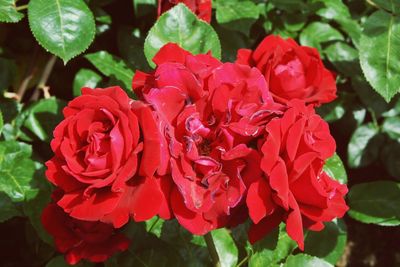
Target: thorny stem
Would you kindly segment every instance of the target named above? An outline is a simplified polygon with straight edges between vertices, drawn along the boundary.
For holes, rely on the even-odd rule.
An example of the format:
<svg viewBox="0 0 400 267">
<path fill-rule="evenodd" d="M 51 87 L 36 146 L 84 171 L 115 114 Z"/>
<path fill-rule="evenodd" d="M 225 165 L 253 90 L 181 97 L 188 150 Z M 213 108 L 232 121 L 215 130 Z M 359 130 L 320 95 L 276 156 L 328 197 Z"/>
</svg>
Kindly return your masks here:
<svg viewBox="0 0 400 267">
<path fill-rule="evenodd" d="M 214 267 L 221 267 L 221 265 L 219 257 L 211 234 L 210 232 L 205 235 L 204 236 L 205 242 L 206 240 L 207 247 L 213 263 Z"/>
<path fill-rule="evenodd" d="M 18 6 L 16 8 L 17 11 L 20 11 L 28 8 L 28 4 L 24 5 Z"/>
<path fill-rule="evenodd" d="M 55 55 L 51 55 L 51 56 L 46 64 L 46 65 L 43 71 L 38 84 L 31 98 L 31 100 L 36 100 L 38 99 L 40 90 L 43 90 L 45 94 L 45 97 L 48 98 L 48 88 L 46 85 L 47 82 L 50 75 L 52 71 L 57 58 Z"/>
</svg>

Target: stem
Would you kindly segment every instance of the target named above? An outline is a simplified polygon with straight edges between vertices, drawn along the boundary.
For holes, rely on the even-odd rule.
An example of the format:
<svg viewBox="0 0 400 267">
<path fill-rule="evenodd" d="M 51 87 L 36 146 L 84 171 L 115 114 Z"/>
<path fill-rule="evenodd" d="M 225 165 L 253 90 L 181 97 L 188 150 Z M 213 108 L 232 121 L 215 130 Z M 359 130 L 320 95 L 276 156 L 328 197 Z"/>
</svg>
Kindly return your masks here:
<svg viewBox="0 0 400 267">
<path fill-rule="evenodd" d="M 28 4 L 24 5 L 23 5 L 16 7 L 16 10 L 19 11 L 23 10 L 28 8 Z"/>
<path fill-rule="evenodd" d="M 46 65 L 43 71 L 38 84 L 31 98 L 33 100 L 37 100 L 39 96 L 39 91 L 44 89 L 45 93 L 47 89 L 46 84 L 50 75 L 52 71 L 57 58 L 55 55 L 51 55 L 51 56 L 46 64 Z"/>
<path fill-rule="evenodd" d="M 35 45 L 35 47 L 33 51 L 33 56 L 31 59 L 29 66 L 21 83 L 20 84 L 16 93 L 18 97 L 17 99 L 20 101 L 21 101 L 26 91 L 31 80 L 34 76 L 37 70 L 37 66 L 36 65 L 39 53 L 39 46 L 37 45 Z"/>
<path fill-rule="evenodd" d="M 239 267 L 245 264 L 249 259 L 249 255 L 248 255 L 240 261 L 237 265 L 236 267 Z"/>
<path fill-rule="evenodd" d="M 205 236 L 204 234 L 204 238 L 206 242 L 208 250 L 212 260 L 214 267 L 221 267 L 220 259 L 219 258 L 214 242 L 212 237 L 211 232 L 208 232 Z"/>
</svg>

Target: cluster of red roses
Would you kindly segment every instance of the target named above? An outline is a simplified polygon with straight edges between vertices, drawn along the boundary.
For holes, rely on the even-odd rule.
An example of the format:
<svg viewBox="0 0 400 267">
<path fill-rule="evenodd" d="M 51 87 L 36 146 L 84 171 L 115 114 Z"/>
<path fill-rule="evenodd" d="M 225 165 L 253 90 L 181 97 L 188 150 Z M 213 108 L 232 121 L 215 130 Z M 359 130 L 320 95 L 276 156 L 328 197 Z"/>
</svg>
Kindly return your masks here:
<svg viewBox="0 0 400 267">
<path fill-rule="evenodd" d="M 324 227 L 323 223 L 344 215 L 348 208 L 343 200 L 348 189 L 323 171 L 324 161 L 335 153 L 335 142 L 329 131 L 328 124 L 315 114 L 314 106 L 331 101 L 335 98 L 336 90 L 334 75 L 324 67 L 317 50 L 299 45 L 291 39 L 284 40 L 276 36 L 267 36 L 255 51 L 241 49 L 235 63 L 223 63 L 208 54 L 193 55 L 174 44 L 166 44 L 153 59 L 157 66 L 151 74 L 137 71 L 133 79 L 133 89 L 140 100 L 131 100 L 120 87 L 97 89 L 82 88 L 82 95 L 71 101 L 63 111 L 65 118 L 55 129 L 51 146 L 55 156 L 47 162 L 47 177 L 57 188 L 53 203 L 46 208 L 42 216 L 44 226 L 54 237 L 57 248 L 66 255 L 67 262 L 74 264 L 83 258 L 96 262 L 104 260 L 117 251 L 126 249 L 130 241 L 115 230 L 126 224 L 131 217 L 134 221 L 145 221 L 157 215 L 165 220 L 176 218 L 181 225 L 194 234 L 202 235 L 221 227 L 233 227 L 250 218 L 252 222 L 248 239 L 255 243 L 283 221 L 290 237 L 303 249 L 303 229 L 320 230 Z"/>
</svg>

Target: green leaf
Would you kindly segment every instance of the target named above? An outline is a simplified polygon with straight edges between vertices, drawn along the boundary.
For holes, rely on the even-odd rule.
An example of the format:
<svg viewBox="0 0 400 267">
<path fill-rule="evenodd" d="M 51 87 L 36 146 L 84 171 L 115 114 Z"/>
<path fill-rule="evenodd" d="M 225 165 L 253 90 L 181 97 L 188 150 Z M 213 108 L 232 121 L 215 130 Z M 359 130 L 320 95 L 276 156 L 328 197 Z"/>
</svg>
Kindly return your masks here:
<svg viewBox="0 0 400 267">
<path fill-rule="evenodd" d="M 18 202 L 30 199 L 37 194 L 37 190 L 32 188 L 30 184 L 35 171 L 35 167 L 34 163 L 30 158 L 32 151 L 31 146 L 24 143 L 20 143 L 15 141 L 4 141 L 0 143 L 0 191 L 6 193 L 14 202 Z"/>
<path fill-rule="evenodd" d="M 53 97 L 48 99 L 43 99 L 35 103 L 27 109 L 22 112 L 26 114 L 26 118 L 24 122 L 24 127 L 25 127 L 41 140 L 49 142 L 52 138 L 52 133 L 54 129 L 57 125 L 63 118 L 62 114 L 62 110 L 67 104 L 63 101 Z"/>
<path fill-rule="evenodd" d="M 260 14 L 258 8 L 256 4 L 249 0 L 232 0 L 228 1 L 216 1 L 216 18 L 218 23 L 223 26 L 229 29 L 239 31 L 247 35 L 249 34 L 250 28 L 258 18 Z"/>
<path fill-rule="evenodd" d="M 314 22 L 306 26 L 300 34 L 300 42 L 302 45 L 309 46 L 317 48 L 321 53 L 322 51 L 321 44 L 329 41 L 340 40 L 344 40 L 342 34 L 334 28 L 328 24 L 320 22 Z M 316 35 L 319 38 L 315 38 Z"/>
<path fill-rule="evenodd" d="M 83 0 L 30 0 L 28 10 L 28 16 L 30 27 L 36 39 L 45 49 L 61 58 L 65 64 L 71 59 L 85 51 L 93 41 L 95 34 L 95 22 L 92 13 Z"/>
<path fill-rule="evenodd" d="M 364 30 L 361 39 L 361 44 L 359 49 L 361 66 L 365 76 L 368 81 L 377 92 L 388 102 L 394 95 L 400 91 L 400 76 L 398 72 L 400 68 L 400 38 L 397 37 L 400 35 L 400 17 L 393 16 L 383 11 L 377 11 L 370 16 L 364 23 Z"/>
<path fill-rule="evenodd" d="M 375 4 L 381 8 L 398 15 L 400 14 L 400 1 L 398 0 L 372 0 Z"/>
<path fill-rule="evenodd" d="M 381 157 L 381 161 L 384 165 L 389 174 L 393 176 L 397 179 L 400 180 L 400 141 L 398 141 L 390 140 L 390 141 L 386 143 L 382 150 Z"/>
<path fill-rule="evenodd" d="M 400 117 L 390 117 L 385 119 L 383 124 L 382 127 L 383 132 L 387 133 L 389 136 L 391 138 L 395 140 L 400 140 Z"/>
<path fill-rule="evenodd" d="M 131 69 L 128 68 L 124 61 L 118 58 L 113 56 L 105 51 L 101 51 L 94 53 L 85 55 L 85 58 L 89 60 L 102 74 L 106 76 L 110 76 L 116 79 L 121 82 L 125 91 L 130 92 L 133 90 L 130 90 L 132 86 L 132 80 L 134 73 Z"/>
<path fill-rule="evenodd" d="M 13 23 L 20 21 L 24 16 L 23 14 L 17 11 L 15 2 L 17 1 L 13 0 L 1 0 L 0 3 L 0 22 L 4 22 Z"/>
<path fill-rule="evenodd" d="M 328 262 L 332 264 L 336 264 L 341 257 L 344 252 L 346 245 L 347 237 L 347 233 L 345 224 L 343 220 L 337 220 L 333 222 L 329 222 L 325 223 L 325 228 L 321 231 L 317 232 L 309 231 L 305 239 L 305 253 L 323 259 Z"/>
<path fill-rule="evenodd" d="M 380 147 L 384 140 L 383 136 L 379 134 L 379 128 L 372 123 L 367 124 L 363 125 L 356 129 L 351 138 L 348 147 L 348 164 L 350 168 L 359 168 L 367 165 L 373 162 L 378 156 Z"/>
<path fill-rule="evenodd" d="M 324 51 L 328 58 L 341 73 L 345 76 L 351 77 L 356 74 L 360 74 L 361 70 L 358 59 L 358 51 L 354 48 L 343 42 L 336 42 L 326 47 Z"/>
<path fill-rule="evenodd" d="M 283 266 L 284 267 L 298 267 L 302 266 L 307 267 L 334 267 L 331 264 L 319 258 L 304 254 L 296 254 L 298 255 L 293 255 L 289 256 L 286 262 Z"/>
<path fill-rule="evenodd" d="M 238 259 L 238 250 L 233 239 L 230 234 L 228 230 L 224 228 L 220 228 L 222 229 L 217 229 L 211 232 L 212 237 L 218 254 L 220 259 L 221 267 L 227 267 L 236 266 Z"/>
<path fill-rule="evenodd" d="M 2 193 L 0 193 L 0 223 L 1 223 L 13 217 L 17 216 L 21 216 L 22 214 L 17 207 L 6 194 Z"/>
<path fill-rule="evenodd" d="M 254 244 L 253 247 L 254 253 L 251 257 L 249 261 L 249 267 L 272 266 L 277 263 L 279 263 L 292 253 L 297 246 L 297 245 L 288 235 L 285 230 L 284 224 L 281 224 L 279 228 L 274 230 L 270 233 L 263 239 Z"/>
<path fill-rule="evenodd" d="M 4 124 L 2 112 L 0 109 L 0 135 L 1 135 L 3 128 Z"/>
<path fill-rule="evenodd" d="M 304 9 L 305 9 L 306 5 L 303 0 L 270 0 L 270 1 L 273 5 L 279 9 L 282 9 L 291 13 Z"/>
<path fill-rule="evenodd" d="M 183 4 L 178 4 L 167 12 L 162 15 L 150 30 L 144 44 L 144 53 L 150 65 L 153 67 L 156 65 L 152 62 L 154 56 L 162 46 L 170 42 L 176 43 L 177 44 L 184 49 L 189 51 L 194 54 L 206 53 L 210 51 L 212 52 L 213 56 L 219 59 L 221 55 L 220 41 L 216 33 L 209 24 L 199 19 Z"/>
<path fill-rule="evenodd" d="M 400 184 L 392 181 L 377 181 L 373 182 L 365 183 L 354 185 L 350 190 L 348 196 L 348 204 L 350 207 L 348 214 L 353 218 L 364 223 L 371 223 L 386 226 L 395 226 L 400 225 Z"/>
<path fill-rule="evenodd" d="M 117 36 L 118 43 L 118 47 L 122 57 L 128 64 L 132 69 L 139 69 L 142 71 L 150 71 L 150 67 L 148 63 L 144 54 L 143 47 L 144 39 L 141 34 L 140 30 L 136 28 L 136 29 L 128 27 L 121 27 L 118 32 L 118 38 Z"/>
<path fill-rule="evenodd" d="M 339 93 L 339 97 L 332 102 L 326 104 L 319 107 L 318 107 L 317 111 L 320 116 L 323 117 L 324 120 L 328 122 L 333 122 L 341 119 L 345 114 L 354 100 L 354 97 L 353 97 L 347 93 Z"/>
<path fill-rule="evenodd" d="M 78 72 L 75 77 L 73 83 L 73 94 L 75 97 L 81 95 L 81 90 L 83 87 L 96 88 L 102 79 L 102 77 L 95 72 L 89 69 L 81 68 Z"/>
<path fill-rule="evenodd" d="M 347 174 L 343 163 L 339 156 L 335 153 L 333 156 L 326 160 L 326 162 L 323 169 L 329 176 L 343 184 L 347 184 Z"/>
<path fill-rule="evenodd" d="M 156 0 L 133 0 L 134 8 L 134 12 L 136 17 L 142 17 L 152 13 L 153 11 L 155 14 L 156 4 L 157 6 Z"/>
<path fill-rule="evenodd" d="M 250 45 L 249 40 L 249 38 L 247 38 L 242 34 L 239 32 L 227 29 L 216 24 L 215 28 L 217 32 L 221 42 L 222 54 L 222 59 L 225 63 L 226 61 L 230 62 L 234 62 L 236 60 L 237 54 L 237 50 L 244 47 L 248 47 Z"/>
<path fill-rule="evenodd" d="M 160 237 L 161 236 L 162 228 L 164 221 L 164 220 L 156 216 L 151 219 L 145 222 L 146 227 L 146 231 L 153 234 L 158 237 Z"/>
</svg>

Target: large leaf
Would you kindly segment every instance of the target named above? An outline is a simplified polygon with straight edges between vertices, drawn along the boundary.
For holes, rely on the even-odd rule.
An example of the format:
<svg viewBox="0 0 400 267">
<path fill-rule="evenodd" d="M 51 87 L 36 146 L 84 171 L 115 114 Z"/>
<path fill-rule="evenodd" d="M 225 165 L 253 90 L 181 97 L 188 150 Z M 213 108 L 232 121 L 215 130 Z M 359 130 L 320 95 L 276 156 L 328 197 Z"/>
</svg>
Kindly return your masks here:
<svg viewBox="0 0 400 267">
<path fill-rule="evenodd" d="M 330 45 L 325 49 L 325 53 L 328 58 L 343 75 L 353 77 L 353 75 L 361 73 L 361 71 L 358 59 L 358 51 L 344 42 L 336 42 Z"/>
<path fill-rule="evenodd" d="M 339 156 L 335 153 L 334 155 L 327 160 L 323 168 L 326 173 L 334 179 L 338 181 L 343 184 L 347 183 L 347 176 L 345 168 L 343 163 Z"/>
<path fill-rule="evenodd" d="M 14 23 L 20 21 L 24 16 L 23 14 L 17 11 L 15 2 L 17 1 L 13 0 L 1 0 L 0 3 L 0 22 L 5 22 Z"/>
<path fill-rule="evenodd" d="M 112 55 L 105 51 L 100 51 L 94 53 L 85 55 L 85 58 L 89 60 L 100 72 L 106 76 L 110 77 L 110 76 L 116 79 L 122 83 L 123 87 L 127 92 L 131 92 L 133 90 L 130 90 L 132 86 L 132 80 L 134 73 L 122 60 Z"/>
<path fill-rule="evenodd" d="M 223 26 L 233 30 L 239 31 L 247 35 L 253 23 L 258 19 L 259 15 L 259 11 L 256 4 L 249 0 L 232 0 L 228 1 L 216 1 L 216 16 L 217 22 Z"/>
<path fill-rule="evenodd" d="M 356 129 L 351 138 L 348 147 L 348 163 L 349 167 L 353 168 L 357 168 L 365 166 L 373 162 L 377 158 L 379 154 L 380 146 L 384 140 L 383 136 L 379 134 L 379 128 L 372 123 L 367 124 L 363 125 Z"/>
<path fill-rule="evenodd" d="M 283 267 L 298 267 L 302 266 L 307 267 L 334 267 L 331 264 L 323 260 L 316 257 L 311 256 L 304 254 L 298 254 L 293 256 L 294 255 L 289 256 Z"/>
<path fill-rule="evenodd" d="M 399 73 L 400 65 L 400 17 L 390 15 L 390 14 L 383 11 L 377 11 L 368 18 L 364 24 L 364 30 L 361 38 L 361 42 L 359 51 L 360 55 L 360 61 L 365 77 L 375 90 L 388 102 L 396 93 L 400 91 L 400 77 Z"/>
<path fill-rule="evenodd" d="M 45 49 L 63 59 L 65 64 L 72 58 L 85 51 L 93 41 L 95 34 L 95 22 L 92 13 L 83 0 L 30 0 L 28 10 L 28 16 L 30 27 L 36 39 Z"/>
<path fill-rule="evenodd" d="M 381 160 L 389 174 L 393 176 L 397 179 L 400 180 L 400 141 L 389 140 L 389 142 L 385 143 L 385 145 L 382 150 L 381 156 Z"/>
<path fill-rule="evenodd" d="M 81 95 L 81 90 L 83 87 L 96 88 L 99 83 L 102 79 L 102 77 L 98 74 L 92 70 L 83 68 L 78 71 L 78 72 L 75 77 L 73 83 L 73 96 L 77 96 Z"/>
<path fill-rule="evenodd" d="M 328 24 L 320 22 L 314 22 L 310 24 L 305 28 L 304 28 L 300 35 L 300 42 L 302 45 L 309 46 L 317 48 L 321 53 L 322 51 L 321 44 L 329 41 L 338 40 L 342 40 L 344 39 L 341 33 L 334 28 Z M 314 37 L 318 35 L 318 38 Z"/>
<path fill-rule="evenodd" d="M 233 239 L 227 229 L 222 228 L 212 231 L 211 233 L 216 249 L 220 259 L 221 267 L 231 267 L 236 266 L 238 259 L 238 250 Z"/>
<path fill-rule="evenodd" d="M 144 53 L 150 65 L 153 67 L 156 65 L 152 62 L 154 56 L 162 46 L 170 42 L 175 43 L 194 54 L 206 53 L 211 51 L 214 57 L 220 58 L 221 52 L 220 42 L 216 33 L 210 25 L 199 19 L 183 4 L 179 4 L 162 15 L 150 30 L 144 44 Z"/>
<path fill-rule="evenodd" d="M 383 124 L 382 127 L 383 132 L 387 133 L 390 137 L 391 138 L 396 140 L 400 140 L 400 117 L 390 117 L 385 119 Z"/>
<path fill-rule="evenodd" d="M 31 183 L 35 170 L 35 166 L 33 161 L 30 158 L 32 151 L 30 145 L 13 141 L 4 141 L 0 143 L 0 191 L 6 193 L 14 202 L 18 202 L 30 199 L 36 195 L 37 190 L 32 188 Z"/>
<path fill-rule="evenodd" d="M 332 264 L 336 264 L 341 257 L 344 251 L 346 245 L 347 235 L 346 226 L 342 220 L 335 220 L 337 221 L 325 223 L 325 228 L 321 231 L 317 232 L 309 231 L 305 239 L 305 253 L 314 256 L 321 258 L 328 262 Z"/>
<path fill-rule="evenodd" d="M 371 223 L 386 226 L 393 226 L 400 225 L 400 184 L 392 181 L 377 181 L 366 183 L 358 184 L 352 187 L 348 195 L 348 203 L 350 207 L 348 214 L 353 218 L 364 223 Z"/>
</svg>

